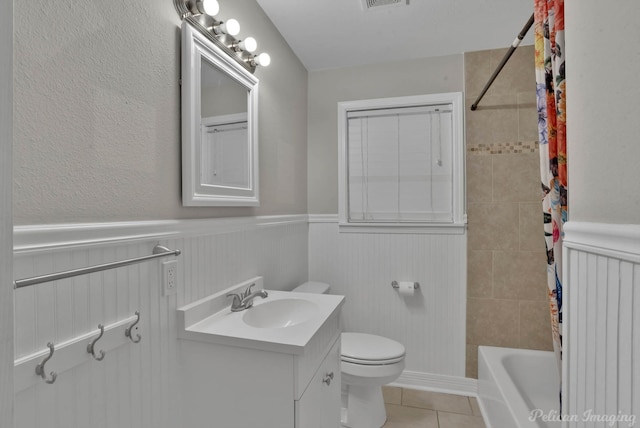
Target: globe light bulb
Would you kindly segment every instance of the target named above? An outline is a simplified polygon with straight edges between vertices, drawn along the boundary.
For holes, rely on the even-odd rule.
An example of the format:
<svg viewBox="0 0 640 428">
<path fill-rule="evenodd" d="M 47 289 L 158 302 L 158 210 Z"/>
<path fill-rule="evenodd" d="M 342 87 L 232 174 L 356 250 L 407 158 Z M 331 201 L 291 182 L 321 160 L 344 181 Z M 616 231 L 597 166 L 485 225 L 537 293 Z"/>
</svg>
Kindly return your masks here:
<svg viewBox="0 0 640 428">
<path fill-rule="evenodd" d="M 240 30 L 240 25 L 238 21 L 234 19 L 228 19 L 223 25 L 222 23 L 222 28 L 224 32 L 232 36 L 239 34 Z"/>
<path fill-rule="evenodd" d="M 204 13 L 210 16 L 216 16 L 219 12 L 219 4 L 217 0 L 200 0 L 197 4 L 198 10 L 202 13 Z"/>
<path fill-rule="evenodd" d="M 251 37 L 248 37 L 238 44 L 240 48 L 249 52 L 254 52 L 257 48 L 257 42 L 255 38 Z"/>
<path fill-rule="evenodd" d="M 254 58 L 254 62 L 258 65 L 265 67 L 269 65 L 271 61 L 270 55 L 266 53 L 262 53 L 260 54 Z"/>
</svg>

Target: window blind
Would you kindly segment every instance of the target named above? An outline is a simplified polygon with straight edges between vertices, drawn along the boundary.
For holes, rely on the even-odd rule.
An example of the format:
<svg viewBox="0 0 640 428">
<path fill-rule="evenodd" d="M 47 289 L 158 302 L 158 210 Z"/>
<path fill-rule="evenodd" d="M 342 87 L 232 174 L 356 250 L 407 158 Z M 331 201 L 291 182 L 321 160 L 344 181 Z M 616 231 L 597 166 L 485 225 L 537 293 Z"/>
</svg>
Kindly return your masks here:
<svg viewBox="0 0 640 428">
<path fill-rule="evenodd" d="M 351 111 L 347 114 L 348 175 L 348 214 L 350 222 L 453 222 L 453 211 L 452 188 L 453 184 L 452 131 L 452 106 L 448 104 Z"/>
</svg>

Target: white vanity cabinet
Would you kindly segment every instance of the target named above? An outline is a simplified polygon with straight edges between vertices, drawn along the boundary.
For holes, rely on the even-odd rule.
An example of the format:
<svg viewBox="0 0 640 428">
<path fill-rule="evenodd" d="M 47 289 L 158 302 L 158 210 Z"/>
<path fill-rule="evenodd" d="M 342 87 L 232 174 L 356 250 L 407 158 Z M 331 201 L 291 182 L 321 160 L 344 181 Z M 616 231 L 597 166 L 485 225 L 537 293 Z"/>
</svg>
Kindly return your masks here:
<svg viewBox="0 0 640 428">
<path fill-rule="evenodd" d="M 325 358 L 300 399 L 295 402 L 295 428 L 340 428 L 341 389 L 340 368 L 340 340 L 338 339 Z"/>
<path fill-rule="evenodd" d="M 328 296 L 306 297 L 297 293 L 269 291 L 269 298 L 255 301 L 254 308 L 231 314 L 227 308 L 203 319 L 198 313 L 217 305 L 213 299 L 197 302 L 180 309 L 178 359 L 180 370 L 179 377 L 181 422 L 183 428 L 339 428 L 341 407 L 340 350 L 340 310 L 344 300 L 343 296 Z M 314 299 L 314 317 L 297 325 L 280 328 L 252 328 L 242 324 L 246 312 L 279 299 L 283 300 L 302 299 Z"/>
<path fill-rule="evenodd" d="M 340 343 L 339 334 L 333 336 L 330 343 L 323 346 L 325 352 L 295 355 L 184 340 L 180 344 L 181 387 L 183 428 L 254 428 L 340 428 Z"/>
</svg>

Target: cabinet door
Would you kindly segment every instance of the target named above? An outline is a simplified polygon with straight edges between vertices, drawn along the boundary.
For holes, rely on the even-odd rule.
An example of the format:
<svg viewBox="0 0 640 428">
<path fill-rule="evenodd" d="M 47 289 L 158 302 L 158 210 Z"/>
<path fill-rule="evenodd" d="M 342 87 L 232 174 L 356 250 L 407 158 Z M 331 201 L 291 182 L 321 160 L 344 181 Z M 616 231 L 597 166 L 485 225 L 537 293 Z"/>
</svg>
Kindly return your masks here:
<svg viewBox="0 0 640 428">
<path fill-rule="evenodd" d="M 323 361 L 301 398 L 295 402 L 295 428 L 340 428 L 341 395 L 340 356 L 340 342 L 339 338 Z"/>
</svg>

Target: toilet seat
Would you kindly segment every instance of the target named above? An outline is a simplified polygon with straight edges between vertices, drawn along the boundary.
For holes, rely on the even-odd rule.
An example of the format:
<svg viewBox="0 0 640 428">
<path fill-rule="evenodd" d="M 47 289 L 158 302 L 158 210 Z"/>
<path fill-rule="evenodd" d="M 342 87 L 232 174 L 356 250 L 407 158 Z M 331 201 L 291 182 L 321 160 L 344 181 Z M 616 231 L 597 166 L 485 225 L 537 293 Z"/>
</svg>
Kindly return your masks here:
<svg viewBox="0 0 640 428">
<path fill-rule="evenodd" d="M 350 363 L 354 364 L 367 365 L 385 365 L 394 364 L 404 359 L 404 356 L 401 356 L 394 359 L 380 360 L 370 360 L 351 358 L 342 356 L 341 361 Z"/>
<path fill-rule="evenodd" d="M 362 333 L 347 332 L 341 334 L 341 360 L 352 364 L 367 365 L 386 365 L 398 363 L 404 359 L 405 353 L 405 349 L 403 345 L 391 339 L 380 336 Z"/>
</svg>

